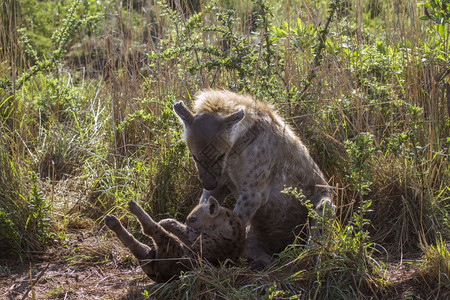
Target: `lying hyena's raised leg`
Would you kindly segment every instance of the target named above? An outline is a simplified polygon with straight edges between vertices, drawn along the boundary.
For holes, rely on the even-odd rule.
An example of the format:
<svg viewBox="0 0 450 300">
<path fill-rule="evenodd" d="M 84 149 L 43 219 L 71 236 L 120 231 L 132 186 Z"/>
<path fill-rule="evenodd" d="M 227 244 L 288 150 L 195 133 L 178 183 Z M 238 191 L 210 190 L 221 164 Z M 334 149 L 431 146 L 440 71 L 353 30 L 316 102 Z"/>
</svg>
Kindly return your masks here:
<svg viewBox="0 0 450 300">
<path fill-rule="evenodd" d="M 123 244 L 123 245 L 127 247 L 136 258 L 140 260 L 151 259 L 155 257 L 155 250 L 146 245 L 139 242 L 123 227 L 121 223 L 115 216 L 111 215 L 107 215 L 105 218 L 105 223 L 108 228 L 114 232 L 119 239 Z"/>
<path fill-rule="evenodd" d="M 181 258 L 183 255 L 183 246 L 178 238 L 167 231 L 160 225 L 153 220 L 135 201 L 131 200 L 129 203 L 129 208 L 132 213 L 136 216 L 141 224 L 144 233 L 152 238 L 158 250 L 158 259 L 171 258 Z"/>
<path fill-rule="evenodd" d="M 156 250 L 151 248 L 148 246 L 139 242 L 123 227 L 121 223 L 116 217 L 108 214 L 105 218 L 105 223 L 108 228 L 113 231 L 126 248 L 127 247 L 131 252 L 138 260 L 143 271 L 151 278 L 155 278 L 155 273 L 154 266 L 152 260 L 156 258 Z"/>
</svg>

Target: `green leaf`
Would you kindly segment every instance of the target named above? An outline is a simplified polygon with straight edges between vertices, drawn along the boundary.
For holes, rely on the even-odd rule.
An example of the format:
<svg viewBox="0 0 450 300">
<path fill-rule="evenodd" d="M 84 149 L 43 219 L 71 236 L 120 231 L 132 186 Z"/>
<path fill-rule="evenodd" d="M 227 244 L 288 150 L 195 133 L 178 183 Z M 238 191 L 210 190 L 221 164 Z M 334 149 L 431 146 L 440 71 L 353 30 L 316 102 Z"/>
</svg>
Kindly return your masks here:
<svg viewBox="0 0 450 300">
<path fill-rule="evenodd" d="M 445 38 L 445 25 L 443 24 L 439 24 L 438 27 L 438 31 L 439 35 L 443 38 Z"/>
</svg>

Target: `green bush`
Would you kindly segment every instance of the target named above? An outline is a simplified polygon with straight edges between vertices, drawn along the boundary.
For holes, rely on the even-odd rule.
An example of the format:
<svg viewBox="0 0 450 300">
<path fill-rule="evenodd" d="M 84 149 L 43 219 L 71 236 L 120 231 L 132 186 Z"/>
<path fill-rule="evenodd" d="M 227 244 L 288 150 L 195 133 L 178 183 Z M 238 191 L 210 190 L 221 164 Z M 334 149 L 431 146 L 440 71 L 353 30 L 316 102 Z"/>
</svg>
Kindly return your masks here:
<svg viewBox="0 0 450 300">
<path fill-rule="evenodd" d="M 433 282 L 444 284 L 447 253 L 442 246 L 449 237 L 450 170 L 448 157 L 450 124 L 448 111 L 449 7 L 447 1 L 366 1 L 293 1 L 288 8 L 283 1 L 219 1 L 192 6 L 192 11 L 157 1 L 106 1 L 99 5 L 92 0 L 42 3 L 29 0 L 19 0 L 0 7 L 0 251 L 24 257 L 42 251 L 61 236 L 74 219 L 100 224 L 105 214 L 114 212 L 128 222 L 126 204 L 130 198 L 139 201 L 155 218 L 174 217 L 182 221 L 202 193 L 194 167 L 182 138 L 182 128 L 172 111 L 172 104 L 181 99 L 190 106 L 196 91 L 208 88 L 225 88 L 254 96 L 274 104 L 306 144 L 315 160 L 335 188 L 336 218 L 320 220 L 325 232 L 324 238 L 305 246 L 299 241 L 280 254 L 275 262 L 260 273 L 241 267 L 217 269 L 206 265 L 183 275 L 181 280 L 143 292 L 149 297 L 269 298 L 306 297 L 314 299 L 333 298 L 390 297 L 392 292 L 383 275 L 385 259 L 410 254 L 416 257 L 424 252 L 424 263 L 414 280 L 443 295 Z"/>
<path fill-rule="evenodd" d="M 38 177 L 33 171 L 28 174 L 23 174 L 23 169 L 17 169 L 18 164 L 11 155 L 2 149 L 0 156 L 0 164 L 1 168 L 0 177 L 0 239 L 2 246 L 0 249 L 4 257 L 18 256 L 22 258 L 44 250 L 46 246 L 54 241 L 55 236 L 51 226 L 51 218 L 52 208 L 48 201 L 43 194 L 38 185 Z"/>
</svg>

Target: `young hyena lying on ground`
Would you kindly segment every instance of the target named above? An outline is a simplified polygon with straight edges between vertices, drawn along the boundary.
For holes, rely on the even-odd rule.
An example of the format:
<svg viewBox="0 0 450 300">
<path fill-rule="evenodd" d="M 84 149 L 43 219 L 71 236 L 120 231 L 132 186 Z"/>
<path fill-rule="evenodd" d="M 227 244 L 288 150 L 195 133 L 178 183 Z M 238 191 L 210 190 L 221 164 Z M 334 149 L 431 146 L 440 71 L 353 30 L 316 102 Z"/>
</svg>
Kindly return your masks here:
<svg viewBox="0 0 450 300">
<path fill-rule="evenodd" d="M 236 261 L 242 255 L 245 248 L 245 230 L 237 216 L 230 210 L 219 205 L 216 199 L 210 196 L 208 200 L 196 206 L 189 215 L 185 225 L 173 219 L 165 219 L 157 223 L 134 201 L 129 201 L 129 210 L 139 219 L 143 232 L 153 240 L 154 244 L 153 248 L 139 242 L 126 230 L 115 216 L 109 215 L 105 217 L 105 225 L 113 231 L 122 242 L 140 262 L 142 270 L 152 279 L 158 282 L 166 281 L 180 274 L 181 271 L 191 268 L 193 263 L 201 259 L 205 259 L 214 264 L 230 259 Z"/>
<path fill-rule="evenodd" d="M 213 196 L 221 203 L 230 192 L 236 200 L 234 211 L 245 226 L 250 225 L 247 237 L 247 256 L 264 264 L 268 263 L 272 254 L 281 251 L 300 234 L 306 235 L 304 225 L 307 220 L 307 210 L 296 198 L 282 191 L 287 187 L 299 188 L 321 216 L 326 211 L 332 211 L 331 190 L 321 171 L 299 138 L 269 104 L 227 91 L 207 90 L 197 95 L 194 105 L 196 114 L 191 113 L 180 100 L 173 108 L 181 120 L 185 130 L 184 135 L 187 145 L 196 164 L 199 178 L 204 188 L 200 203 Z"/>
</svg>

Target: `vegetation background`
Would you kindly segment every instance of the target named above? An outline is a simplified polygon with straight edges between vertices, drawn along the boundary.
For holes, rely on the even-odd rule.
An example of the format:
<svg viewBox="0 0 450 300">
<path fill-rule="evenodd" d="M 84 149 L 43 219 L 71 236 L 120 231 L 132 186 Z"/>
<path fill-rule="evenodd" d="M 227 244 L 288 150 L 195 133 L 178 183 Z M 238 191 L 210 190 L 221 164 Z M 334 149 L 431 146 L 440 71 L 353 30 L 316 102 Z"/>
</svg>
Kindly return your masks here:
<svg viewBox="0 0 450 300">
<path fill-rule="evenodd" d="M 232 0 L 217 1 L 185 0 L 156 1 L 132 0 L 114 1 L 73 0 L 61 1 L 9 0 L 0 2 L 0 258 L 0 297 L 44 299 L 54 298 L 195 299 L 448 299 L 450 295 L 450 186 L 449 154 L 450 140 L 450 29 L 450 0 L 313 0 L 264 1 Z M 139 237 L 137 222 L 129 217 L 126 204 L 130 198 L 139 201 L 156 220 L 169 216 L 182 220 L 197 201 L 201 192 L 192 161 L 181 137 L 182 129 L 170 107 L 179 99 L 189 104 L 197 91 L 207 88 L 225 88 L 273 103 L 300 136 L 335 188 L 336 220 L 322 220 L 324 236 L 307 246 L 294 244 L 278 256 L 264 271 L 256 272 L 243 265 L 215 268 L 206 264 L 167 284 L 154 284 L 144 277 L 133 258 L 103 226 L 103 217 L 110 212 L 117 215 Z"/>
</svg>

